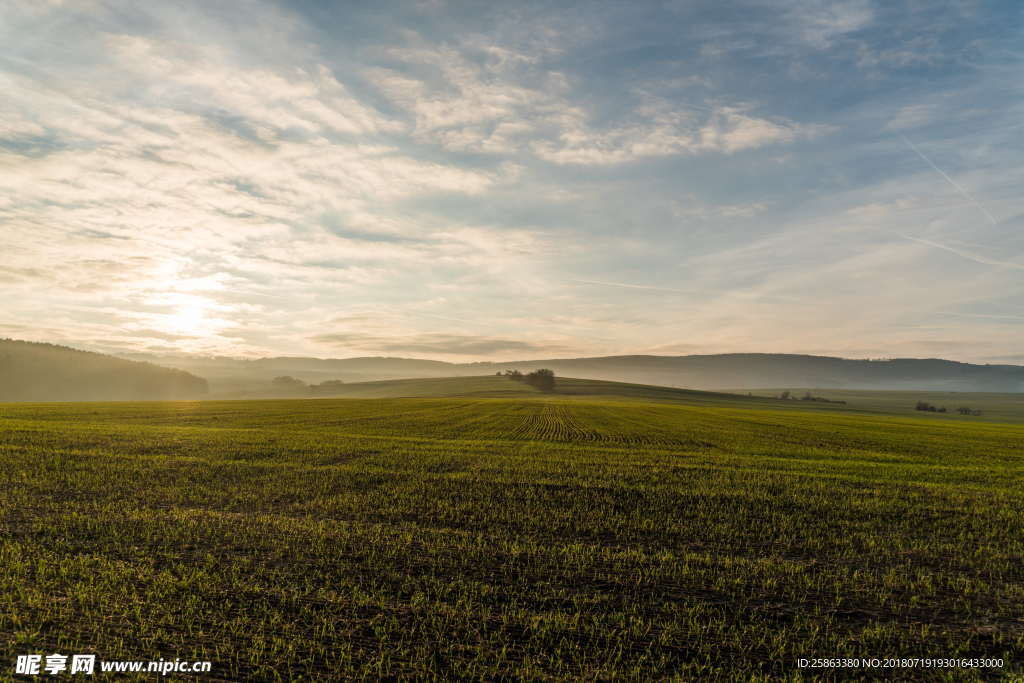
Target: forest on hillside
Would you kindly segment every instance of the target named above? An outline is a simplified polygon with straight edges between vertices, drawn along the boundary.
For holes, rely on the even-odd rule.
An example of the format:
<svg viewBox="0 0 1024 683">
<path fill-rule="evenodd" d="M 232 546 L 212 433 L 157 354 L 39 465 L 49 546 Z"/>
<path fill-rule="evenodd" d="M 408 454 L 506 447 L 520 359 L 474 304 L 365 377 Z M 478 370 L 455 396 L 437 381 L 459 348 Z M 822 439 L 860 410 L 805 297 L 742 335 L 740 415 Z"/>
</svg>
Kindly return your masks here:
<svg viewBox="0 0 1024 683">
<path fill-rule="evenodd" d="M 125 360 L 102 354 L 78 350 L 51 344 L 2 339 L 0 343 L 0 401 L 73 401 L 190 399 L 204 397 L 209 391 L 206 380 L 181 370 L 162 367 L 150 363 Z"/>
</svg>

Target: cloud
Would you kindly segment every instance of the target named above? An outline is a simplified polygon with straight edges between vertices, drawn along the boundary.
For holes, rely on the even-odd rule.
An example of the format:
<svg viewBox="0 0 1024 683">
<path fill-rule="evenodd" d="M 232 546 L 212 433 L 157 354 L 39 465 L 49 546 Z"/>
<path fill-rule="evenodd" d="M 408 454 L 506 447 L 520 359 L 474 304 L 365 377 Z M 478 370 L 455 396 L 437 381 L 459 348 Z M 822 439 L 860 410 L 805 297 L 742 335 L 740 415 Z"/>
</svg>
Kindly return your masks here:
<svg viewBox="0 0 1024 683">
<path fill-rule="evenodd" d="M 900 108 L 889 122 L 884 127 L 889 130 L 901 130 L 914 128 L 929 123 L 936 115 L 936 105 L 932 103 L 915 103 Z"/>
<path fill-rule="evenodd" d="M 101 32 L 95 42 L 100 57 L 84 81 L 55 72 L 42 79 L 34 72 L 8 72 L 7 104 L 27 118 L 13 119 L 4 132 L 37 134 L 41 129 L 55 142 L 44 155 L 0 147 L 0 193 L 0 219 L 17 247 L 8 251 L 9 272 L 3 278 L 18 286 L 46 282 L 29 296 L 47 299 L 47 307 L 68 306 L 70 325 L 85 337 L 138 337 L 160 329 L 177 339 L 194 338 L 182 348 L 240 349 L 233 331 L 245 327 L 223 316 L 239 316 L 240 308 L 222 302 L 230 297 L 273 297 L 270 281 L 321 291 L 332 286 L 372 286 L 387 282 L 395 263 L 456 262 L 466 269 L 503 250 L 487 247 L 480 228 L 448 224 L 432 239 L 384 244 L 309 231 L 326 211 L 345 214 L 356 237 L 376 234 L 417 235 L 436 229 L 387 210 L 388 202 L 434 193 L 475 195 L 503 181 L 507 169 L 479 170 L 416 157 L 385 139 L 405 126 L 357 100 L 326 66 L 241 65 L 221 44 Z M 95 324 L 96 315 L 112 316 L 92 303 L 105 297 L 120 299 L 126 306 L 140 306 L 168 288 L 182 291 L 231 271 L 233 291 L 214 291 L 200 312 L 193 302 L 178 301 L 173 312 L 141 311 L 127 323 L 110 317 L 106 325 Z M 307 48 L 286 40 L 280 51 L 301 56 Z M 30 264 L 47 263 L 47 272 L 32 272 Z M 88 324 L 85 307 L 96 310 Z"/>
<path fill-rule="evenodd" d="M 730 154 L 776 144 L 790 143 L 800 139 L 811 139 L 831 130 L 827 126 L 803 125 L 785 120 L 773 121 L 744 114 L 734 107 L 722 107 L 700 122 L 691 113 L 660 116 L 651 122 L 594 130 L 582 121 L 577 121 L 555 139 L 536 142 L 532 148 L 542 158 L 560 164 L 587 164 L 608 165 L 635 161 L 647 158 L 714 153 Z"/>
<path fill-rule="evenodd" d="M 404 64 L 405 72 L 394 68 L 373 68 L 367 74 L 370 81 L 413 118 L 415 138 L 455 151 L 495 154 L 529 153 L 556 164 L 614 165 L 648 158 L 709 153 L 731 154 L 760 147 L 815 138 L 834 129 L 827 125 L 797 123 L 779 116 L 772 119 L 753 116 L 746 105 L 682 106 L 648 91 L 657 81 L 647 83 L 647 91 L 638 88 L 636 104 L 622 119 L 595 126 L 593 113 L 571 101 L 573 86 L 563 73 L 552 69 L 545 70 L 537 58 L 492 45 L 487 50 L 501 55 L 500 61 L 478 64 L 452 46 L 440 48 L 395 48 L 384 51 L 386 57 Z M 702 82 L 689 79 L 674 79 L 676 87 Z M 425 66 L 433 67 L 432 76 L 416 74 Z"/>
<path fill-rule="evenodd" d="M 1005 320 L 952 314 L 1001 315 L 1003 299 L 1019 298 L 1019 241 L 1014 220 L 979 221 L 972 199 L 923 172 L 922 159 L 893 145 L 891 131 L 911 131 L 920 150 L 956 150 L 965 188 L 986 188 L 977 198 L 996 216 L 1016 216 L 1024 174 L 1015 145 L 1021 112 L 1011 88 L 1019 49 L 995 28 L 1015 18 L 1006 8 L 903 6 L 855 0 L 747 0 L 726 11 L 713 3 L 618 3 L 580 6 L 424 3 L 387 11 L 354 5 L 340 16 L 312 6 L 245 0 L 231 12 L 188 0 L 179 4 L 18 3 L 6 8 L 0 70 L 0 216 L 4 237 L 2 317 L 22 335 L 130 349 L 175 344 L 183 353 L 334 353 L 346 347 L 315 340 L 326 333 L 359 345 L 359 352 L 523 354 L 559 347 L 580 355 L 688 345 L 702 351 L 809 348 L 832 351 L 929 348 L 917 342 L 990 337 L 994 354 L 1018 344 Z M 930 249 L 943 249 L 962 258 L 936 260 Z"/>
<path fill-rule="evenodd" d="M 827 48 L 838 38 L 864 29 L 871 24 L 874 18 L 874 12 L 870 0 L 799 0 L 787 4 L 787 16 L 797 28 L 798 34 L 802 40 L 814 48 L 821 49 Z"/>
<path fill-rule="evenodd" d="M 712 204 L 704 201 L 694 193 L 689 193 L 684 197 L 670 200 L 667 205 L 673 217 L 690 221 L 696 220 L 705 221 L 718 221 L 732 219 L 747 219 L 764 213 L 772 209 L 772 203 L 767 201 L 759 201 L 730 204 Z"/>
<path fill-rule="evenodd" d="M 401 124 L 357 100 L 324 64 L 317 64 L 284 72 L 269 68 L 240 68 L 230 64 L 230 59 L 219 46 L 167 41 L 134 35 L 108 34 L 104 40 L 111 59 L 127 67 L 126 77 L 135 79 L 143 97 L 177 109 L 194 110 L 196 102 L 201 102 L 204 110 L 217 110 L 222 118 L 236 117 L 249 123 L 258 138 L 269 139 L 298 131 L 310 135 L 341 135 L 364 134 L 401 129 Z"/>
<path fill-rule="evenodd" d="M 369 349 L 384 352 L 407 353 L 424 353 L 442 355 L 469 356 L 487 356 L 495 354 L 513 352 L 519 353 L 552 352 L 567 350 L 565 346 L 471 335 L 436 333 L 423 334 L 404 337 L 383 337 L 351 333 L 349 334 L 324 334 L 311 337 L 311 341 L 347 349 Z"/>
<path fill-rule="evenodd" d="M 685 294 L 693 294 L 692 290 L 688 291 L 686 290 L 639 284 L 577 279 L 571 279 L 570 282 L 585 284 L 632 289 L 648 290 L 666 292 Z"/>
<path fill-rule="evenodd" d="M 903 234 L 899 235 L 905 239 L 949 252 L 968 260 L 978 263 L 1006 268 L 1019 269 L 1024 270 L 1024 263 L 1019 263 L 986 257 L 969 250 L 940 243 L 930 240 Z"/>
</svg>

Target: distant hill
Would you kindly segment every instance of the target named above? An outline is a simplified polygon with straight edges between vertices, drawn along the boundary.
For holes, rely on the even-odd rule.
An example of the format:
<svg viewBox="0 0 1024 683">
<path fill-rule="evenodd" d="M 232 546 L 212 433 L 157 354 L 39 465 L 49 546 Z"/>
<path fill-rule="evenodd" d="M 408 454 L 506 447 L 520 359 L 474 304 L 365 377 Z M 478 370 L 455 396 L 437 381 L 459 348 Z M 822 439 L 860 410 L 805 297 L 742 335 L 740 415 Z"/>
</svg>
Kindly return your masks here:
<svg viewBox="0 0 1024 683">
<path fill-rule="evenodd" d="M 458 366 L 442 361 L 378 357 L 339 359 L 324 359 L 304 357 L 274 357 L 249 360 L 226 357 L 205 357 L 139 354 L 124 354 L 128 358 L 147 361 L 163 366 L 181 369 L 205 378 L 210 382 L 211 391 L 218 393 L 266 392 L 268 382 L 279 376 L 291 376 L 311 384 L 340 379 L 346 382 L 354 382 L 417 378 L 443 377 L 472 374 L 458 370 Z M 482 374 L 478 369 L 474 374 Z"/>
<path fill-rule="evenodd" d="M 461 398 L 565 400 L 660 403 L 702 407 L 815 411 L 884 415 L 943 420 L 1024 423 L 1024 392 L 1013 393 L 950 392 L 922 390 L 907 391 L 834 389 L 794 390 L 786 400 L 781 398 L 782 389 L 737 393 L 707 391 L 558 376 L 553 392 L 546 392 L 504 376 L 484 375 L 435 378 L 384 380 L 333 385 L 326 392 L 312 392 L 308 387 L 287 397 L 311 399 Z M 949 408 L 944 414 L 917 411 L 914 406 L 921 400 Z M 281 398 L 267 394 L 248 395 L 222 395 L 223 398 Z M 960 406 L 971 406 L 972 414 L 966 418 L 955 410 Z M 803 398 L 810 393 L 814 398 Z"/>
<path fill-rule="evenodd" d="M 777 387 L 804 387 L 882 390 L 922 390 L 976 392 L 1024 392 L 1024 367 L 1013 365 L 981 365 L 938 359 L 859 360 L 807 355 L 750 353 L 682 356 L 623 356 L 596 358 L 559 359 L 507 364 L 473 364 L 477 374 L 492 368 L 496 371 L 512 368 L 524 371 L 536 367 L 548 367 L 562 375 L 626 382 L 707 389 L 753 389 Z"/>
<path fill-rule="evenodd" d="M 553 392 L 544 392 L 523 382 L 514 381 L 509 377 L 490 375 L 388 380 L 341 384 L 329 394 L 319 396 L 330 398 L 528 398 L 554 399 L 565 398 L 633 400 L 693 404 L 711 403 L 717 406 L 738 405 L 799 405 L 798 401 L 783 401 L 773 398 L 655 386 L 640 385 L 599 380 L 558 377 Z"/>
<path fill-rule="evenodd" d="M 184 371 L 50 344 L 0 339 L 0 402 L 31 401 L 105 401 L 112 400 L 187 399 L 203 397 L 209 392 L 206 380 Z"/>
<path fill-rule="evenodd" d="M 857 360 L 809 355 L 753 353 L 679 356 L 647 356 L 643 355 L 456 364 L 439 361 L 383 357 L 330 359 L 280 357 L 252 360 L 163 356 L 133 356 L 198 374 L 209 379 L 213 392 L 255 391 L 277 376 L 289 375 L 310 383 L 337 380 L 359 382 L 396 379 L 486 375 L 513 368 L 525 372 L 545 366 L 561 376 L 698 389 L 757 389 L 787 387 L 803 387 L 881 390 L 918 390 L 984 392 L 1024 392 L 1024 367 L 1013 365 L 981 365 L 936 359 Z"/>
</svg>

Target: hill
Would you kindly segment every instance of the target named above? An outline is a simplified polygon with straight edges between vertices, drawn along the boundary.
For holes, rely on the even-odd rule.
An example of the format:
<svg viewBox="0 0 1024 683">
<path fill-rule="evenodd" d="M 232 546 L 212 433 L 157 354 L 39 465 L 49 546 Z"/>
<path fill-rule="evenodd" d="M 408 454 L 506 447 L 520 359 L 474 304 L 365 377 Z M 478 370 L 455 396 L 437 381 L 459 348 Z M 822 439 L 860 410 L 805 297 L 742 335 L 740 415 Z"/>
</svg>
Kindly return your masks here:
<svg viewBox="0 0 1024 683">
<path fill-rule="evenodd" d="M 369 381 L 333 385 L 329 392 L 308 389 L 302 393 L 291 393 L 291 397 L 347 398 L 542 398 L 554 400 L 568 398 L 603 398 L 696 404 L 713 402 L 717 405 L 739 403 L 748 406 L 755 403 L 767 404 L 778 403 L 777 399 L 724 393 L 586 379 L 558 377 L 554 392 L 546 393 L 522 382 L 516 382 L 505 376 L 485 375 Z M 215 398 L 254 398 L 254 395 L 241 392 L 235 395 L 220 395 Z M 276 397 L 264 386 L 263 397 Z"/>
<path fill-rule="evenodd" d="M 381 357 L 326 359 L 303 357 L 276 357 L 253 359 L 241 359 L 221 356 L 207 357 L 176 355 L 123 354 L 125 358 L 151 362 L 162 366 L 177 368 L 206 378 L 210 383 L 211 390 L 217 393 L 249 393 L 265 391 L 267 383 L 278 376 L 292 376 L 312 385 L 338 379 L 348 382 L 358 382 L 414 378 L 447 377 L 458 375 L 484 374 L 480 370 L 460 371 L 460 366 L 442 361 Z"/>
<path fill-rule="evenodd" d="M 525 372 L 542 367 L 550 368 L 558 375 L 632 383 L 700 389 L 763 389 L 779 387 L 810 387 L 873 390 L 911 390 L 993 392 L 1024 392 L 1024 367 L 1013 365 L 983 365 L 936 359 L 859 360 L 809 355 L 753 353 L 679 356 L 658 356 L 642 355 L 554 359 L 507 362 L 450 363 L 441 361 L 382 357 L 338 359 L 283 357 L 252 360 L 174 356 L 131 356 L 206 376 L 215 392 L 252 391 L 279 375 L 290 375 L 312 384 L 335 379 L 348 383 L 392 379 L 492 375 L 512 368 Z"/>
<path fill-rule="evenodd" d="M 334 384 L 326 391 L 308 387 L 288 394 L 287 398 L 366 399 L 426 398 L 446 399 L 450 398 L 537 399 L 548 401 L 589 400 L 625 402 L 665 403 L 686 406 L 867 414 L 979 422 L 1024 423 L 1024 393 L 1005 393 L 861 390 L 805 388 L 762 390 L 752 393 L 729 393 L 589 379 L 558 377 L 554 392 L 546 393 L 503 376 L 486 375 L 465 377 L 422 378 Z M 261 391 L 214 395 L 213 398 L 229 399 L 281 398 L 286 396 L 274 392 L 263 383 Z M 945 414 L 923 413 L 914 409 L 920 400 L 949 408 Z M 967 406 L 978 413 L 965 416 L 957 414 L 957 407 Z M 792 398 L 779 399 L 785 390 Z M 801 399 L 809 393 L 815 400 Z"/>
<path fill-rule="evenodd" d="M 324 397 L 340 398 L 542 398 L 549 400 L 572 398 L 603 398 L 692 404 L 739 405 L 750 407 L 755 404 L 770 405 L 780 403 L 775 397 L 755 396 L 598 380 L 557 377 L 555 391 L 546 393 L 524 383 L 513 381 L 507 377 L 492 375 L 482 376 L 404 379 L 341 384 Z"/>
<path fill-rule="evenodd" d="M 184 371 L 56 345 L 4 339 L 0 341 L 0 402 L 29 401 L 101 401 L 190 399 L 204 396 L 209 392 L 206 380 Z"/>
<path fill-rule="evenodd" d="M 908 359 L 862 360 L 806 355 L 753 353 L 679 356 L 621 356 L 597 358 L 559 359 L 507 364 L 474 364 L 484 371 L 512 368 L 523 371 L 535 367 L 548 367 L 561 375 L 637 383 L 710 389 L 753 389 L 789 386 L 857 389 L 1013 392 L 1024 391 L 1024 367 L 1011 365 L 981 365 L 938 359 Z"/>
</svg>

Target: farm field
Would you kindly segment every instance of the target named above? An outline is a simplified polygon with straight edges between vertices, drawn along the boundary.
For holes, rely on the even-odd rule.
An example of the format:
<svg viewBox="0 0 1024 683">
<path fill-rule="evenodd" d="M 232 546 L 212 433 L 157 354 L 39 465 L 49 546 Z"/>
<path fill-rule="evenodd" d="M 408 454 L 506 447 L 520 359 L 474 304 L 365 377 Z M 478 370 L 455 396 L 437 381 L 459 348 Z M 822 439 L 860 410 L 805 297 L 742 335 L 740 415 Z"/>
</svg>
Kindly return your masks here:
<svg viewBox="0 0 1024 683">
<path fill-rule="evenodd" d="M 846 406 L 825 404 L 825 409 L 839 409 L 863 412 L 942 419 L 949 418 L 984 421 L 1024 423 L 1024 393 L 909 391 L 884 391 L 805 388 L 790 388 L 791 395 L 798 398 L 809 391 L 812 395 L 829 399 L 846 401 Z M 947 408 L 947 414 L 923 413 L 914 409 L 918 400 Z M 786 389 L 766 390 L 751 390 L 755 397 L 777 396 Z M 955 411 L 960 407 L 968 407 L 981 412 L 981 416 L 961 416 Z"/>
<path fill-rule="evenodd" d="M 7 662 L 24 653 L 93 652 L 108 660 L 185 659 L 213 661 L 212 680 L 279 680 L 339 678 L 731 680 L 880 676 L 879 671 L 797 669 L 797 658 L 1002 657 L 1003 669 L 906 669 L 884 672 L 887 677 L 927 680 L 981 680 L 1024 673 L 1024 425 L 955 416 L 885 415 L 881 403 L 868 410 L 560 378 L 558 394 L 541 394 L 502 378 L 458 378 L 463 385 L 409 384 L 402 391 L 476 395 L 398 398 L 366 397 L 304 400 L 0 405 L 0 649 Z"/>
<path fill-rule="evenodd" d="M 545 396 L 549 399 L 563 398 L 672 403 L 696 406 L 734 407 L 835 412 L 931 418 L 975 422 L 1024 423 L 1024 393 L 851 390 L 823 388 L 736 389 L 728 393 L 587 379 L 559 378 L 557 394 Z M 337 387 L 330 398 L 478 397 L 487 398 L 537 397 L 537 390 L 523 384 L 510 382 L 507 378 L 491 376 L 428 378 L 348 383 Z M 920 399 L 949 409 L 945 414 L 922 413 L 913 409 Z M 798 400 L 808 391 L 814 396 L 846 403 L 830 403 Z M 955 411 L 960 405 L 981 411 L 981 416 L 959 414 Z M 225 395 L 219 398 L 271 398 L 266 396 Z M 782 391 L 789 391 L 793 399 L 781 401 L 778 397 Z"/>
</svg>

